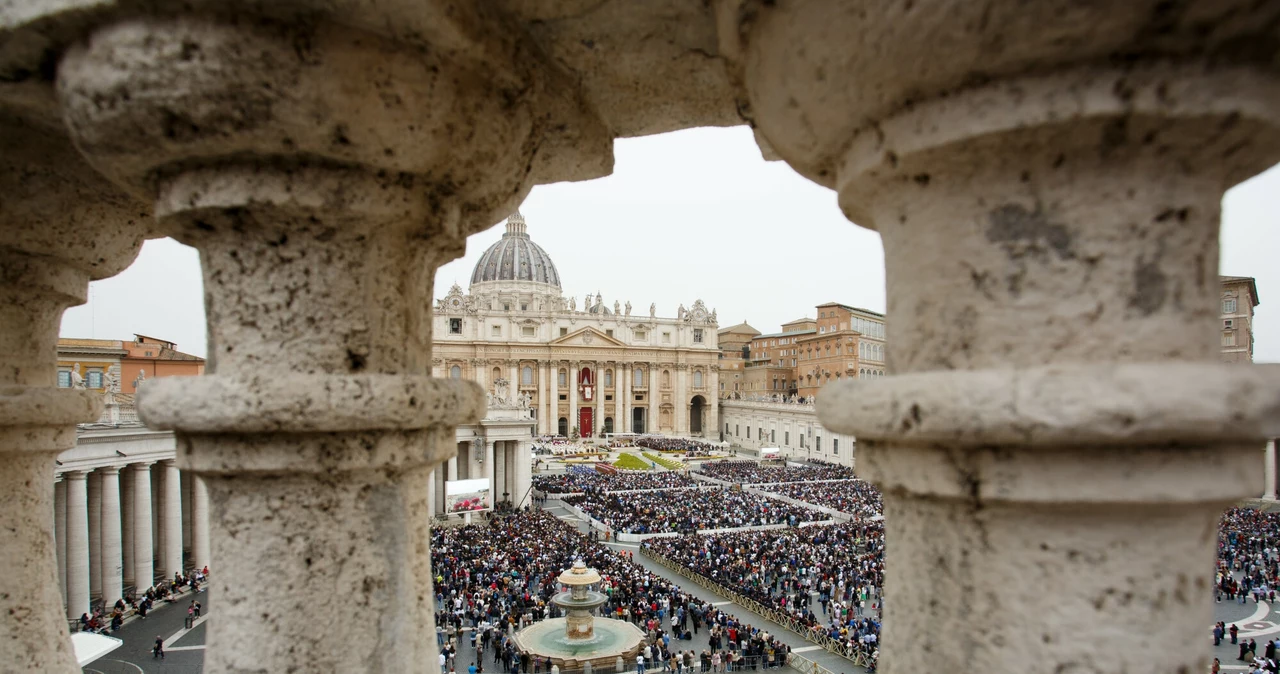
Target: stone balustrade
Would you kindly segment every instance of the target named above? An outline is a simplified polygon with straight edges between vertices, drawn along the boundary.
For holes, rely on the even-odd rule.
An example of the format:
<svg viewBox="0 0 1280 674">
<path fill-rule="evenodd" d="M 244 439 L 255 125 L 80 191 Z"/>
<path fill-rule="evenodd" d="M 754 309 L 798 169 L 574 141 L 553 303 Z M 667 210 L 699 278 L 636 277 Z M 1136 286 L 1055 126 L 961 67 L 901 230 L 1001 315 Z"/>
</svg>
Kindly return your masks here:
<svg viewBox="0 0 1280 674">
<path fill-rule="evenodd" d="M 1274 369 L 1216 365 L 1218 218 L 1222 191 L 1274 164 L 1280 156 L 1274 3 L 1222 0 L 1110 3 L 754 1 L 607 3 L 520 2 L 187 2 L 180 7 L 90 0 L 39 0 L 0 8 L 0 455 L 0 528 L 8 532 L 0 559 L 0 660 L 20 671 L 75 671 L 59 601 L 53 528 L 53 456 L 74 444 L 75 424 L 96 420 L 102 409 L 81 391 L 55 388 L 55 342 L 62 309 L 84 301 L 87 281 L 119 273 L 147 236 L 169 235 L 201 250 L 209 334 L 209 376 L 152 382 L 138 398 L 144 422 L 177 434 L 177 467 L 199 477 L 210 491 L 210 550 L 221 617 L 208 625 L 207 671 L 426 671 L 435 663 L 426 495 L 431 470 L 457 452 L 451 429 L 484 414 L 479 387 L 430 377 L 433 271 L 463 252 L 465 238 L 513 211 L 534 184 L 599 177 L 612 169 L 612 139 L 698 126 L 750 123 L 764 153 L 834 191 L 844 213 L 885 240 L 892 377 L 832 385 L 818 406 L 823 426 L 859 438 L 860 470 L 883 489 L 890 558 L 881 671 L 1202 671 L 1208 610 L 1197 598 L 1211 580 L 1214 520 L 1225 504 L 1260 492 L 1260 440 L 1275 435 L 1280 381 Z M 343 639 L 316 627 L 315 616 L 341 616 Z M 66 524 L 77 543 L 88 535 L 78 521 Z M 75 478 L 67 503 L 87 498 Z"/>
</svg>

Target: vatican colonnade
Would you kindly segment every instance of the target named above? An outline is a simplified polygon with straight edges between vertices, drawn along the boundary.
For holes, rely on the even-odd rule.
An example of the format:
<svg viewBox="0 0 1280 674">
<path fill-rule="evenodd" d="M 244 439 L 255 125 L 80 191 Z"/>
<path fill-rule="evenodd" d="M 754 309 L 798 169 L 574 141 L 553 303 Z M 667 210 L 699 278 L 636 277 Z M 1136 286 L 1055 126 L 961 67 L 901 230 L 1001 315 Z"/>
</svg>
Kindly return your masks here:
<svg viewBox="0 0 1280 674">
<path fill-rule="evenodd" d="M 1216 519 L 1224 506 L 1261 490 L 1256 447 L 1273 435 L 1280 385 L 1275 368 L 1218 364 L 1218 214 L 1223 191 L 1280 160 L 1277 4 L 1222 0 L 1090 4 L 921 1 L 878 5 L 820 0 L 563 4 L 559 2 L 189 2 L 179 10 L 143 3 L 69 0 L 12 4 L 0 11 L 0 219 L 0 416 L 2 558 L 0 660 L 20 671 L 74 671 L 56 580 L 53 456 L 74 444 L 75 424 L 97 418 L 100 403 L 82 391 L 56 388 L 55 347 L 61 310 L 85 301 L 86 283 L 126 268 L 145 237 L 171 236 L 201 251 L 211 375 L 151 381 L 138 395 L 145 421 L 176 433 L 177 465 L 207 485 L 217 618 L 208 623 L 207 671 L 427 671 L 436 665 L 426 500 L 433 468 L 457 454 L 455 427 L 480 421 L 487 405 L 481 386 L 433 374 L 432 276 L 439 265 L 463 254 L 465 237 L 512 214 L 533 185 L 609 174 L 612 140 L 697 126 L 751 124 L 764 152 L 832 190 L 850 220 L 881 232 L 886 255 L 890 377 L 832 385 L 817 405 L 823 426 L 859 438 L 859 471 L 883 489 L 889 553 L 881 671 L 1203 671 Z"/>
</svg>

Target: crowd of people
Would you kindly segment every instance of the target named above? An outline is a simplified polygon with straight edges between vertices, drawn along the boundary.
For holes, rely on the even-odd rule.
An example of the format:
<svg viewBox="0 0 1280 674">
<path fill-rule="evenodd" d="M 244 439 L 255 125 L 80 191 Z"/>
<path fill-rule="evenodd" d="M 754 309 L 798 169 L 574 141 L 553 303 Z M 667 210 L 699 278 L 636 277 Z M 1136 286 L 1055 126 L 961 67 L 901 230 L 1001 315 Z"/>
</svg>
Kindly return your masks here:
<svg viewBox="0 0 1280 674">
<path fill-rule="evenodd" d="M 634 439 L 634 445 L 657 451 L 674 452 L 681 452 L 686 456 L 709 456 L 715 450 L 715 446 L 709 443 L 685 438 L 654 436 L 642 436 Z"/>
<path fill-rule="evenodd" d="M 535 476 L 532 483 L 536 490 L 550 494 L 556 494 L 586 492 L 600 492 L 620 490 L 644 490 L 695 487 L 702 484 L 682 473 L 669 471 L 621 471 L 611 474 L 598 473 L 593 467 L 580 472 L 576 471 L 559 475 L 548 474 Z"/>
<path fill-rule="evenodd" d="M 747 492 L 718 489 L 672 491 L 663 490 L 620 494 L 589 493 L 565 498 L 563 502 L 581 509 L 584 513 L 601 522 L 615 532 L 638 534 L 655 533 L 690 533 L 704 529 L 719 529 L 776 524 L 796 524 L 825 520 L 826 515 L 805 507 Z"/>
<path fill-rule="evenodd" d="M 822 464 L 802 466 L 762 466 L 752 460 L 724 460 L 704 463 L 694 471 L 716 479 L 736 483 L 755 484 L 797 482 L 823 480 L 851 479 L 855 477 L 853 469 L 847 466 L 832 464 Z"/>
<path fill-rule="evenodd" d="M 671 666 L 674 671 L 691 673 L 695 661 L 707 672 L 713 664 L 740 662 L 785 664 L 789 649 L 785 644 L 717 607 L 689 595 L 677 586 L 633 563 L 631 554 L 616 552 L 546 512 L 537 510 L 495 515 L 488 523 L 432 531 L 432 558 L 435 575 L 437 640 L 441 648 L 440 665 L 442 674 L 449 674 L 469 666 L 458 662 L 458 639 L 468 630 L 477 652 L 477 669 L 482 671 L 484 654 L 492 653 L 493 662 L 509 673 L 550 672 L 549 662 L 519 651 L 507 632 L 560 612 L 549 599 L 561 589 L 556 578 L 578 558 L 601 574 L 600 590 L 609 597 L 599 614 L 633 622 L 647 634 L 640 658 L 652 668 Z M 695 656 L 693 640 L 704 629 L 707 647 Z"/>
<path fill-rule="evenodd" d="M 197 569 L 186 575 L 175 572 L 173 579 L 165 579 L 148 588 L 141 594 L 133 594 L 118 599 L 111 608 L 95 607 L 90 613 L 83 613 L 79 620 L 80 630 L 104 634 L 118 630 L 123 626 L 125 618 L 135 615 L 145 620 L 148 613 L 160 602 L 176 603 L 185 595 L 195 596 L 200 590 L 209 572 L 207 565 L 202 569 Z M 201 604 L 192 598 L 188 607 L 198 619 Z"/>
<path fill-rule="evenodd" d="M 646 539 L 642 547 L 723 587 L 789 616 L 804 628 L 838 641 L 847 654 L 861 653 L 874 661 L 878 649 L 884 568 L 884 529 L 881 521 L 864 521 L 826 526 Z"/>
<path fill-rule="evenodd" d="M 592 453 L 600 451 L 597 447 L 580 442 L 553 436 L 542 436 L 532 442 L 532 450 L 535 455 L 563 456 Z"/>
<path fill-rule="evenodd" d="M 829 508 L 864 519 L 874 517 L 883 512 L 881 492 L 873 485 L 860 479 L 851 479 L 831 482 L 793 482 L 780 484 L 768 487 L 768 492 L 784 496 L 808 503 Z"/>
</svg>

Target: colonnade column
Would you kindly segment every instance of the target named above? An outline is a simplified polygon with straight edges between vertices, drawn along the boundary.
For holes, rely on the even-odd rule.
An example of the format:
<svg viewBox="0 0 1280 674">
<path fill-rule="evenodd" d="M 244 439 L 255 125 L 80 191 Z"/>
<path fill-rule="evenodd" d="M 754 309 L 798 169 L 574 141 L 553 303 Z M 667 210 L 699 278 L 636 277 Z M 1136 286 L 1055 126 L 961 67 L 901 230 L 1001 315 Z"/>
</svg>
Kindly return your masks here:
<svg viewBox="0 0 1280 674">
<path fill-rule="evenodd" d="M 102 538 L 101 534 L 102 516 L 102 474 L 98 469 L 87 472 L 87 503 L 89 547 L 88 552 L 90 597 L 101 596 L 102 590 Z"/>
<path fill-rule="evenodd" d="M 202 478 L 197 475 L 193 476 L 192 489 L 192 561 L 195 569 L 202 569 L 210 565 L 209 499 L 207 486 Z"/>
<path fill-rule="evenodd" d="M 100 559 L 102 579 L 101 594 L 104 606 L 110 609 L 123 595 L 123 582 L 120 489 L 119 466 L 107 466 L 94 471 L 101 474 L 101 550 Z"/>
<path fill-rule="evenodd" d="M 515 450 L 514 460 L 516 480 L 513 501 L 516 508 L 524 507 L 530 503 L 531 469 L 531 447 L 527 441 L 520 440 L 513 442 Z"/>
<path fill-rule="evenodd" d="M 72 471 L 63 474 L 67 485 L 67 549 L 66 553 L 67 589 L 66 618 L 77 619 L 90 609 L 89 560 L 87 474 L 82 471 Z M 65 622 L 61 622 L 65 631 Z"/>
<path fill-rule="evenodd" d="M 537 434 L 542 435 L 547 435 L 549 400 L 547 376 L 548 372 L 548 367 L 546 361 L 538 361 L 536 373 L 537 379 L 537 403 L 538 407 L 537 422 Z"/>
<path fill-rule="evenodd" d="M 139 596 L 154 585 L 154 562 L 152 512 L 151 464 L 145 462 L 130 464 L 133 471 L 133 489 L 134 501 L 133 510 L 134 532 L 134 568 L 133 573 L 136 592 Z"/>
<path fill-rule="evenodd" d="M 632 405 L 632 366 L 629 362 L 622 366 L 623 374 L 621 404 L 621 409 L 622 423 L 620 430 L 624 432 L 633 432 L 631 407 Z"/>
<path fill-rule="evenodd" d="M 827 385 L 818 403 L 824 427 L 858 437 L 858 471 L 882 488 L 887 549 L 881 671 L 890 674 L 921 671 L 1202 671 L 1208 668 L 1206 641 L 1219 515 L 1232 502 L 1261 492 L 1257 449 L 1273 426 L 1280 390 L 1275 371 L 1220 364 L 1219 359 L 1219 211 L 1223 190 L 1280 160 L 1275 106 L 1280 87 L 1272 67 L 1219 45 L 1250 41 L 1259 23 L 1275 20 L 1272 8 L 1241 4 L 1228 20 L 1207 0 L 1176 11 L 1076 5 L 1065 23 L 1058 5 L 948 5 L 946 50 L 940 52 L 937 11 L 902 12 L 896 6 L 836 14 L 822 2 L 797 3 L 722 26 L 744 88 L 740 104 L 772 150 L 809 178 L 834 188 L 849 220 L 880 231 L 885 250 L 890 377 Z M 1177 58 L 1150 32 L 1153 20 L 1179 43 Z M 814 35 L 880 35 L 867 40 L 814 39 Z M 926 630 L 937 636 L 923 649 L 914 636 Z M 1147 648 L 1133 649 L 1134 633 L 1143 635 Z"/>
<path fill-rule="evenodd" d="M 183 569 L 182 506 L 180 474 L 176 461 L 167 460 L 162 462 L 165 469 L 163 478 L 164 492 L 162 503 L 162 525 L 164 529 L 164 547 L 162 561 L 165 578 L 170 581 L 176 573 L 181 573 Z"/>
<path fill-rule="evenodd" d="M 67 483 L 62 475 L 57 475 L 54 487 L 54 526 L 58 581 L 64 605 L 67 601 L 67 569 L 66 564 L 67 542 Z"/>
<path fill-rule="evenodd" d="M 136 588 L 137 584 L 134 575 L 136 570 L 135 553 L 135 543 L 136 519 L 134 512 L 136 499 L 135 494 L 135 473 L 130 469 L 128 464 L 119 469 L 118 481 L 120 485 L 121 545 L 121 567 L 122 583 L 125 587 L 132 585 Z"/>
</svg>

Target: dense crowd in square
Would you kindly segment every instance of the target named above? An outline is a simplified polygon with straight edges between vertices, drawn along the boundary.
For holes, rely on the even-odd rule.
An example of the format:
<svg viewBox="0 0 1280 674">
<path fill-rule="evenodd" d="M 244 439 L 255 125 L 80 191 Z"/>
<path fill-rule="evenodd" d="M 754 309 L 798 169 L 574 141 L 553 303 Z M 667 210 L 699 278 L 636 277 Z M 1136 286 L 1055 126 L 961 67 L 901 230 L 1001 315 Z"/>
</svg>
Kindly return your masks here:
<svg viewBox="0 0 1280 674">
<path fill-rule="evenodd" d="M 852 479 L 830 482 L 796 482 L 774 485 L 767 488 L 768 493 L 777 494 L 865 519 L 881 514 L 883 510 L 881 492 L 873 485 L 860 479 Z"/>
<path fill-rule="evenodd" d="M 636 534 L 657 533 L 690 533 L 702 529 L 718 529 L 777 524 L 796 524 L 825 520 L 827 516 L 812 509 L 751 493 L 721 489 L 640 492 L 623 494 L 590 494 L 566 497 L 563 503 L 577 507 L 615 532 Z"/>
<path fill-rule="evenodd" d="M 670 452 L 681 452 L 686 456 L 708 456 L 715 450 L 716 446 L 708 443 L 686 438 L 653 436 L 642 436 L 634 439 L 634 445 L 652 450 Z"/>
<path fill-rule="evenodd" d="M 874 660 L 880 633 L 879 613 L 884 575 L 884 529 L 881 521 L 763 531 L 737 532 L 648 539 L 641 543 L 642 548 L 700 575 L 721 586 L 789 616 L 804 628 L 824 635 L 840 643 L 847 654 L 861 653 Z"/>
<path fill-rule="evenodd" d="M 855 477 L 853 469 L 847 466 L 831 464 L 821 464 L 802 466 L 763 466 L 752 460 L 727 460 L 703 463 L 695 472 L 717 479 L 735 483 L 753 484 L 794 482 L 821 480 L 850 479 Z"/>
<path fill-rule="evenodd" d="M 651 668 L 684 672 L 725 672 L 735 663 L 783 666 L 790 648 L 766 632 L 682 591 L 680 587 L 634 563 L 630 554 L 616 552 L 546 512 L 537 510 L 497 514 L 487 523 L 432 531 L 432 557 L 435 576 L 437 640 L 441 648 L 441 672 L 445 674 L 468 668 L 466 663 L 457 663 L 457 641 L 468 627 L 481 659 L 488 651 L 505 672 L 550 672 L 549 663 L 519 652 L 507 632 L 560 613 L 549 599 L 561 589 L 556 578 L 579 558 L 603 576 L 598 589 L 609 597 L 599 614 L 632 622 L 647 634 L 641 656 Z M 704 649 L 695 645 L 695 639 L 706 639 Z"/>
<path fill-rule="evenodd" d="M 550 494 L 589 492 L 598 493 L 619 490 L 645 490 L 696 487 L 703 484 L 682 473 L 667 471 L 619 471 L 613 474 L 598 473 L 594 468 L 579 467 L 585 470 L 559 475 L 538 475 L 533 478 L 533 485 L 536 490 Z"/>
</svg>

